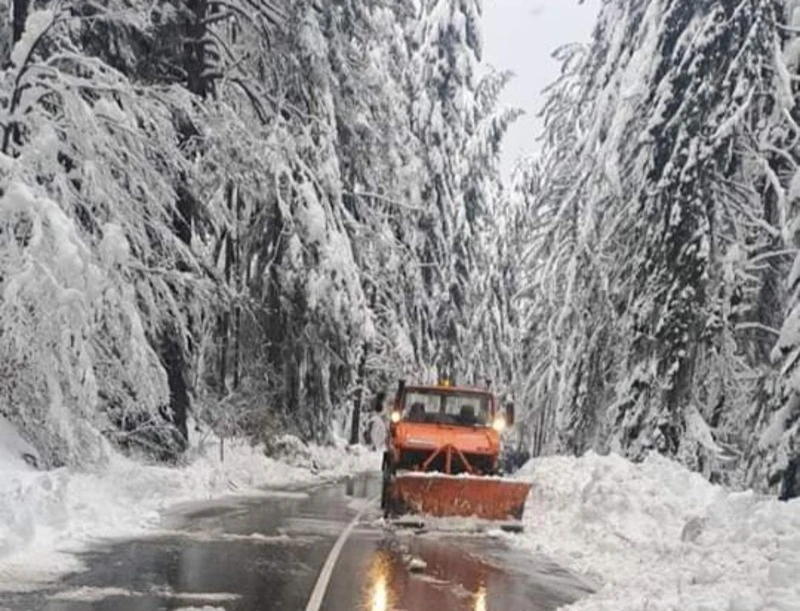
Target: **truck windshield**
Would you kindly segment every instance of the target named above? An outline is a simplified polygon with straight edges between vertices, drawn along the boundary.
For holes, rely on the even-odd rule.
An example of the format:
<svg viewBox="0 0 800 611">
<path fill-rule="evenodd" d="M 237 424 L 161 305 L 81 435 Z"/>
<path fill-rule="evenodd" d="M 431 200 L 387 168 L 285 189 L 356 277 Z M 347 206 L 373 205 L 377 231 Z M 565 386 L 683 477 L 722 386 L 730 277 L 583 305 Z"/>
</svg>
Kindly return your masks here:
<svg viewBox="0 0 800 611">
<path fill-rule="evenodd" d="M 403 419 L 410 422 L 431 423 L 470 426 L 491 426 L 490 399 L 487 395 L 448 393 L 424 392 L 407 392 L 404 398 Z"/>
</svg>

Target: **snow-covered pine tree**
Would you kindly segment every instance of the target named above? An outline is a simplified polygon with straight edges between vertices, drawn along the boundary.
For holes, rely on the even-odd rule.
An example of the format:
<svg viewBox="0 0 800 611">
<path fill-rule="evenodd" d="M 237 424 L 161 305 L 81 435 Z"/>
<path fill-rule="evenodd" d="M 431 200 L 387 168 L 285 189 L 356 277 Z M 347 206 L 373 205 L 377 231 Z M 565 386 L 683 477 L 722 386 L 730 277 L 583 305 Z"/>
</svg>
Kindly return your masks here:
<svg viewBox="0 0 800 611">
<path fill-rule="evenodd" d="M 86 437 L 118 428 L 130 430 L 144 425 L 155 431 L 169 401 L 167 379 L 151 346 L 163 323 L 183 325 L 186 311 L 175 303 L 191 292 L 197 310 L 209 304 L 196 274 L 197 260 L 172 232 L 171 203 L 176 200 L 173 182 L 184 168 L 172 125 L 169 103 L 181 105 L 181 96 L 166 91 L 157 96 L 136 90 L 124 75 L 97 58 L 84 55 L 77 42 L 83 22 L 73 16 L 68 5 L 56 11 L 40 11 L 29 15 L 25 33 L 13 50 L 11 65 L 2 74 L 3 186 L 8 206 L 4 206 L 3 325 L 3 351 L 7 362 L 15 365 L 9 389 L 26 389 L 26 398 L 8 396 L 3 412 L 10 410 L 51 462 L 81 460 L 95 454 L 101 444 Z M 71 265 L 70 270 L 53 269 L 35 282 L 25 280 L 34 268 L 50 269 L 55 265 Z M 175 268 L 178 261 L 189 265 L 185 272 Z M 169 434 L 159 442 L 169 446 Z"/>
<path fill-rule="evenodd" d="M 785 87 L 778 52 L 780 5 L 771 0 L 752 0 L 731 4 L 719 2 L 697 3 L 674 2 L 665 7 L 652 76 L 653 87 L 646 101 L 649 110 L 643 146 L 647 149 L 645 183 L 638 191 L 637 220 L 620 229 L 636 244 L 636 236 L 645 236 L 631 253 L 621 274 L 640 286 L 637 297 L 627 303 L 626 319 L 634 325 L 633 358 L 629 362 L 627 396 L 618 406 L 616 423 L 623 423 L 622 445 L 651 446 L 681 457 L 684 462 L 702 470 L 719 452 L 708 422 L 723 431 L 722 423 L 731 423 L 748 404 L 741 398 L 753 395 L 752 372 L 760 363 L 744 358 L 743 348 L 754 339 L 743 325 L 750 313 L 738 307 L 743 278 L 736 276 L 736 261 L 743 247 L 750 254 L 755 243 L 762 250 L 764 234 L 745 237 L 733 201 L 752 209 L 763 218 L 764 210 L 753 190 L 743 194 L 739 186 L 760 178 L 751 172 L 752 157 L 742 150 L 753 136 L 760 136 L 761 122 L 773 112 Z M 761 97 L 762 91 L 775 91 L 771 100 Z M 648 415 L 638 411 L 644 405 Z"/>
<path fill-rule="evenodd" d="M 0 67 L 4 67 L 10 59 L 10 55 L 13 42 L 12 26 L 11 3 L 12 0 L 0 0 Z"/>
<path fill-rule="evenodd" d="M 374 321 L 375 333 L 365 348 L 363 367 L 357 386 L 369 385 L 384 388 L 406 373 L 416 371 L 417 364 L 410 337 L 413 331 L 406 305 L 421 299 L 418 282 L 406 282 L 419 276 L 417 262 L 409 257 L 409 237 L 420 198 L 415 194 L 416 170 L 420 166 L 418 145 L 410 131 L 403 82 L 409 62 L 402 24 L 409 14 L 406 7 L 385 1 L 363 2 L 342 1 L 331 4 L 327 22 L 330 30 L 330 62 L 336 78 L 334 90 L 337 132 L 337 150 L 344 187 L 343 202 L 347 220 L 346 225 Z"/>
<path fill-rule="evenodd" d="M 613 66 L 614 59 L 600 37 L 597 48 L 586 54 L 580 46 L 569 46 L 558 50 L 555 56 L 563 61 L 562 77 L 550 88 L 550 96 L 543 113 L 546 128 L 544 152 L 536 164 L 520 172 L 515 189 L 523 192 L 517 196 L 532 200 L 528 205 L 531 249 L 524 263 L 529 267 L 522 295 L 528 306 L 526 347 L 530 370 L 524 389 L 523 402 L 531 415 L 533 451 L 583 451 L 599 438 L 598 404 L 608 400 L 606 382 L 615 358 L 605 351 L 612 345 L 599 327 L 613 328 L 616 316 L 604 294 L 609 268 L 595 264 L 594 242 L 600 234 L 595 209 L 601 207 L 588 204 L 589 197 L 607 202 L 607 189 L 592 171 L 595 157 L 584 151 L 585 142 L 597 125 L 590 114 L 593 91 L 586 81 L 590 78 L 604 78 L 596 71 L 607 64 Z"/>
<path fill-rule="evenodd" d="M 479 23 L 481 9 L 479 0 L 422 0 L 418 5 L 417 20 L 408 38 L 412 56 L 407 91 L 411 99 L 410 116 L 412 130 L 419 140 L 425 162 L 422 193 L 425 212 L 419 223 L 423 241 L 416 252 L 422 263 L 422 273 L 427 298 L 420 321 L 423 344 L 416 347 L 423 360 L 441 374 L 458 375 L 463 364 L 463 338 L 469 304 L 465 289 L 469 281 L 475 253 L 473 223 L 483 211 L 469 207 L 475 202 L 466 202 L 462 188 L 467 170 L 465 157 L 467 144 L 475 129 L 475 88 L 477 84 L 477 68 L 481 55 Z"/>
<path fill-rule="evenodd" d="M 257 58 L 257 77 L 246 84 L 252 95 L 259 95 L 267 119 L 255 144 L 244 158 L 252 166 L 254 180 L 260 171 L 265 187 L 241 218 L 244 284 L 248 287 L 249 310 L 243 349 L 250 362 L 245 365 L 251 375 L 262 380 L 259 394 L 266 399 L 264 407 L 274 408 L 299 434 L 323 441 L 331 438 L 330 420 L 334 415 L 341 425 L 362 343 L 371 332 L 371 323 L 346 230 L 336 140 L 334 87 L 337 80 L 329 61 L 329 40 L 325 34 L 325 14 L 310 3 L 297 2 L 286 13 L 286 21 L 272 40 L 269 55 Z"/>
<path fill-rule="evenodd" d="M 748 414 L 747 424 L 758 432 L 747 446 L 748 469 L 747 480 L 756 484 L 776 486 L 789 460 L 800 453 L 800 417 L 798 371 L 798 350 L 800 343 L 798 332 L 798 312 L 800 259 L 797 255 L 798 239 L 798 209 L 800 177 L 800 148 L 797 144 L 800 131 L 797 101 L 800 94 L 797 79 L 800 68 L 800 4 L 795 0 L 785 0 L 781 11 L 776 11 L 782 51 L 775 59 L 781 86 L 776 88 L 769 124 L 756 150 L 765 170 L 758 187 L 763 195 L 764 217 L 773 229 L 770 235 L 761 240 L 765 245 L 760 255 L 762 281 L 757 294 L 757 330 L 760 336 L 755 348 L 759 354 L 765 353 L 784 314 L 779 336 L 772 352 L 772 360 L 780 366 L 779 379 L 766 375 L 758 388 L 758 399 Z M 790 267 L 786 258 L 794 256 L 794 264 Z M 787 280 L 780 283 L 781 275 Z"/>
<path fill-rule="evenodd" d="M 764 341 L 758 316 L 770 276 L 764 273 L 764 262 L 783 248 L 774 238 L 782 232 L 779 215 L 770 214 L 773 181 L 764 143 L 786 109 L 786 72 L 780 59 L 780 3 L 768 0 L 744 0 L 736 3 L 622 0 L 604 3 L 592 46 L 568 86 L 555 89 L 549 110 L 547 159 L 557 161 L 545 178 L 539 205 L 551 231 L 541 245 L 532 277 L 544 296 L 530 338 L 546 329 L 553 340 L 545 379 L 557 380 L 555 428 L 559 441 L 553 446 L 579 450 L 608 443 L 636 457 L 653 448 L 676 456 L 695 467 L 708 469 L 722 439 L 743 450 L 745 415 L 770 376 L 757 345 Z"/>
<path fill-rule="evenodd" d="M 522 235 L 528 227 L 520 208 L 524 200 L 504 191 L 499 170 L 499 156 L 502 140 L 508 128 L 521 114 L 521 110 L 499 108 L 499 95 L 512 77 L 512 73 L 490 70 L 480 79 L 475 94 L 475 130 L 468 142 L 464 157 L 466 170 L 461 189 L 467 206 L 480 212 L 472 222 L 474 262 L 464 289 L 469 304 L 462 346 L 461 369 L 468 383 L 482 383 L 489 379 L 500 393 L 513 394 L 519 372 L 517 358 L 522 353 L 517 344 L 521 331 L 515 299 L 519 288 L 518 280 L 524 248 Z"/>
</svg>

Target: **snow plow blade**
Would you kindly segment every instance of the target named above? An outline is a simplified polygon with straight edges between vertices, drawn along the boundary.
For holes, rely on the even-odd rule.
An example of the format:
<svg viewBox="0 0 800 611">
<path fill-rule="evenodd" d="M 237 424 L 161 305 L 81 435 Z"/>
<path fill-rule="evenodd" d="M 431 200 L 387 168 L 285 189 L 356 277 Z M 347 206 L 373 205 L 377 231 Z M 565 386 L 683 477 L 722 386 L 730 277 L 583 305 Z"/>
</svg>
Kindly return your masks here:
<svg viewBox="0 0 800 611">
<path fill-rule="evenodd" d="M 487 520 L 521 520 L 525 503 L 531 484 L 494 478 L 439 475 L 422 475 L 408 474 L 395 476 L 391 483 L 388 495 L 387 513 L 391 516 L 419 514 L 437 517 L 474 517 Z"/>
</svg>

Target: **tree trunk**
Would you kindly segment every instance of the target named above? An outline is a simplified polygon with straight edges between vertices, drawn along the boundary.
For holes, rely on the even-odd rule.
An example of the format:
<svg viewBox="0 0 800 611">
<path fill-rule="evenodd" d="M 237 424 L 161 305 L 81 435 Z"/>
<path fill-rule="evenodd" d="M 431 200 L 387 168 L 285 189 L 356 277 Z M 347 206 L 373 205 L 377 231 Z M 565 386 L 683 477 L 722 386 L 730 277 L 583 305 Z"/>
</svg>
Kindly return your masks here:
<svg viewBox="0 0 800 611">
<path fill-rule="evenodd" d="M 12 22 L 13 20 L 12 40 L 15 45 L 21 38 L 24 32 L 28 9 L 29 4 L 29 0 L 13 0 L 13 13 Z"/>
<path fill-rule="evenodd" d="M 179 342 L 175 339 L 176 333 L 173 331 L 166 334 L 163 343 L 162 356 L 167 374 L 170 394 L 170 408 L 169 419 L 175 427 L 184 442 L 188 440 L 187 417 L 189 406 L 189 398 L 187 384 L 184 376 L 185 368 L 185 362 L 182 348 Z"/>
<path fill-rule="evenodd" d="M 236 213 L 235 242 L 233 246 L 233 254 L 235 258 L 233 262 L 234 286 L 236 293 L 236 300 L 234 304 L 233 321 L 233 339 L 234 343 L 233 366 L 233 390 L 238 389 L 240 381 L 240 365 L 241 345 L 240 340 L 241 318 L 241 311 L 240 300 L 242 289 L 241 248 L 240 225 L 240 220 L 242 203 L 238 191 L 234 201 L 236 208 Z"/>
<path fill-rule="evenodd" d="M 233 379 L 232 384 L 233 390 L 237 390 L 240 384 L 240 366 L 241 346 L 240 339 L 241 317 L 241 307 L 237 304 L 234 309 L 233 326 L 234 341 L 233 370 Z"/>
<path fill-rule="evenodd" d="M 230 311 L 226 311 L 220 316 L 219 337 L 220 351 L 219 374 L 219 388 L 220 396 L 227 394 L 228 354 L 232 317 Z M 228 233 L 223 246 L 224 254 L 224 280 L 229 288 L 236 272 L 236 236 Z M 234 186 L 229 184 L 227 190 L 228 208 L 231 209 L 236 203 L 236 190 Z M 238 384 L 237 365 L 234 361 L 234 389 Z M 235 342 L 235 350 L 238 350 L 238 346 Z M 234 316 L 234 327 L 236 327 L 236 321 Z M 238 354 L 234 354 L 234 358 L 238 358 Z"/>
<path fill-rule="evenodd" d="M 230 314 L 226 312 L 220 316 L 219 327 L 219 336 L 220 340 L 218 374 L 218 391 L 220 397 L 224 397 L 227 393 L 227 384 L 226 380 L 227 374 L 228 331 L 230 324 Z"/>
<path fill-rule="evenodd" d="M 206 68 L 208 67 L 206 47 L 207 41 L 207 18 L 210 13 L 208 0 L 188 0 L 186 7 L 191 15 L 186 25 L 184 44 L 183 61 L 187 82 L 187 90 L 203 98 L 212 93 L 212 83 L 207 74 Z"/>
<path fill-rule="evenodd" d="M 357 384 L 356 395 L 354 401 L 354 408 L 351 426 L 350 444 L 358 444 L 360 440 L 360 414 L 363 403 L 364 389 L 366 382 L 366 372 L 367 359 L 370 347 L 368 343 L 365 342 L 360 360 L 357 369 Z M 370 310 L 374 311 L 377 300 L 377 288 L 373 285 L 370 292 L 369 305 Z"/>
<path fill-rule="evenodd" d="M 183 59 L 184 66 L 187 76 L 187 88 L 193 93 L 204 98 L 209 90 L 205 69 L 206 65 L 205 49 L 207 0 L 188 0 L 187 7 L 192 17 L 186 25 Z M 177 327 L 173 325 L 168 331 L 162 351 L 162 359 L 168 375 L 170 390 L 170 405 L 173 423 L 185 441 L 189 438 L 186 423 L 190 400 L 185 378 L 187 367 Z M 173 229 L 177 237 L 187 246 L 191 246 L 195 202 L 185 183 L 185 177 L 181 176 L 177 190 L 178 196 L 173 214 Z M 180 139 L 184 142 L 194 135 L 195 131 L 191 124 L 179 125 Z M 28 0 L 14 0 L 16 9 L 17 2 L 24 2 Z"/>
<path fill-rule="evenodd" d="M 12 47 L 20 40 L 24 32 L 30 0 L 12 0 Z M 19 125 L 16 121 L 10 121 L 3 129 L 2 145 L 0 148 L 3 154 L 8 155 L 16 156 L 16 154 L 12 154 L 12 143 L 17 145 L 21 144 Z M 20 97 L 20 93 L 17 89 L 12 97 L 10 105 L 6 110 L 11 116 L 14 112 L 19 103 Z"/>
<path fill-rule="evenodd" d="M 360 418 L 363 401 L 364 391 L 364 386 L 366 382 L 366 365 L 369 346 L 365 344 L 363 350 L 357 369 L 357 385 L 352 418 L 351 427 L 350 443 L 353 445 L 358 444 L 360 440 Z"/>
</svg>

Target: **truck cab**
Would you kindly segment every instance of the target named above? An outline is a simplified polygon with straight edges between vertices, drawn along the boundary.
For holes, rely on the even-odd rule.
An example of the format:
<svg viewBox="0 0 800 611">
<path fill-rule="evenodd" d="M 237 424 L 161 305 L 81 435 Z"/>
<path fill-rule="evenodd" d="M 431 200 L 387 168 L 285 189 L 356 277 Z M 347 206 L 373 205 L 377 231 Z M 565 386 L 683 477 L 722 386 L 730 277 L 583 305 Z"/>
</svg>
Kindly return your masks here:
<svg viewBox="0 0 800 611">
<path fill-rule="evenodd" d="M 501 432 L 513 422 L 513 407 L 501 415 L 494 394 L 488 389 L 452 386 L 446 383 L 427 386 L 407 386 L 401 383 L 394 401 L 387 446 L 391 462 L 397 470 L 432 471 L 453 474 L 466 473 L 488 475 L 498 471 Z"/>
</svg>

